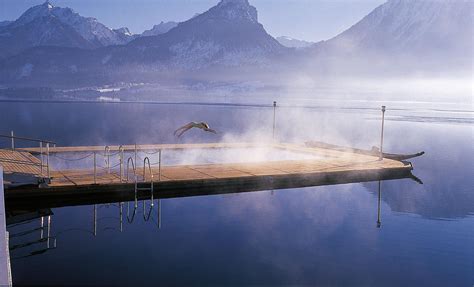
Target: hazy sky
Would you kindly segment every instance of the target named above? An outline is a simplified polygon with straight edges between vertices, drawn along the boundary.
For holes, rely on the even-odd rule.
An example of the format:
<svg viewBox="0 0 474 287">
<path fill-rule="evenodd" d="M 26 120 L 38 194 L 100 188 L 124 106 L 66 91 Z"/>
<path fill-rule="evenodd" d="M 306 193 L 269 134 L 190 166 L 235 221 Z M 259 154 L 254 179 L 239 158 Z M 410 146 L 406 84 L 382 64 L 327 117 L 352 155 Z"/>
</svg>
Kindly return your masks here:
<svg viewBox="0 0 474 287">
<path fill-rule="evenodd" d="M 259 20 L 270 34 L 274 36 L 290 36 L 296 38 L 313 41 L 328 39 L 348 28 L 386 0 L 250 0 L 251 4 L 256 7 L 259 13 Z M 183 21 L 188 19 L 196 13 L 204 12 L 220 0 L 51 0 L 52 5 L 71 8 L 83 16 L 94 17 L 111 28 L 127 27 L 134 33 L 140 33 L 161 21 Z M 41 4 L 45 0 L 0 0 L 0 20 L 13 20 L 19 17 L 25 10 L 34 5 Z"/>
</svg>

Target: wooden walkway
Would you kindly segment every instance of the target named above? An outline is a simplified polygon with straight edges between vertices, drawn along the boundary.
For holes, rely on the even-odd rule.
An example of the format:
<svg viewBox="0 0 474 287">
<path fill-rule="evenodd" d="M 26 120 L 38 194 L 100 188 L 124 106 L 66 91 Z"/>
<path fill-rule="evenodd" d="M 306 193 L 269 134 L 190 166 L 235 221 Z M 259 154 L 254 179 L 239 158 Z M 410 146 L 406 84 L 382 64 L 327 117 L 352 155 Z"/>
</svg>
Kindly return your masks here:
<svg viewBox="0 0 474 287">
<path fill-rule="evenodd" d="M 25 151 L 16 150 L 0 149 L 0 165 L 2 165 L 5 173 L 16 173 L 27 174 L 39 177 L 41 176 L 41 161 L 30 153 Z"/>
<path fill-rule="evenodd" d="M 200 180 L 254 177 L 258 177 L 282 175 L 290 176 L 297 174 L 303 174 L 326 173 L 338 171 L 358 171 L 384 169 L 411 168 L 401 162 L 390 160 L 386 160 L 380 161 L 375 158 L 345 158 L 341 159 L 320 160 L 278 161 L 263 163 L 216 164 L 198 165 L 164 166 L 161 169 L 161 176 L 158 167 L 152 167 L 153 179 L 156 183 L 169 181 Z M 84 170 L 71 170 L 53 171 L 50 187 L 89 185 L 97 184 L 98 185 L 123 183 L 127 182 L 125 175 L 120 182 L 120 175 L 118 170 L 113 170 L 109 173 L 103 171 L 96 173 L 94 181 L 94 171 L 90 169 Z M 143 177 L 143 169 L 137 170 L 137 176 L 138 182 L 151 182 L 151 176 L 147 167 Z M 134 182 L 134 177 L 133 170 L 129 169 L 129 183 Z"/>
<path fill-rule="evenodd" d="M 147 166 L 145 173 L 143 166 L 137 168 L 136 175 L 138 184 L 150 188 L 151 174 L 153 174 L 155 197 L 174 197 L 222 193 L 228 191 L 233 192 L 345 183 L 387 179 L 408 177 L 411 173 L 412 168 L 411 164 L 389 159 L 380 160 L 373 156 L 321 148 L 312 148 L 291 144 L 212 143 L 208 144 L 196 144 L 142 145 L 137 146 L 137 150 L 157 150 L 249 148 L 262 147 L 287 150 L 293 152 L 314 155 L 314 159 L 237 163 L 161 166 L 152 166 L 150 174 Z M 129 180 L 126 179 L 127 170 L 122 172 L 122 180 L 118 167 L 108 171 L 102 168 L 95 171 L 92 167 L 88 169 L 64 170 L 51 170 L 51 181 L 47 189 L 35 186 L 9 188 L 6 193 L 7 201 L 19 204 L 33 200 L 37 202 L 52 197 L 58 205 L 70 200 L 78 204 L 88 203 L 91 198 L 98 198 L 105 202 L 131 199 L 135 194 L 135 178 L 133 170 L 128 170 Z M 104 152 L 105 146 L 87 147 L 59 147 L 51 148 L 50 153 Z M 32 154 L 40 151 L 35 148 L 29 148 L 15 153 L 15 160 L 21 156 L 36 164 L 41 163 Z M 28 172 L 25 167 L 21 168 L 7 163 L 5 170 Z M 135 151 L 135 144 L 121 147 L 126 151 Z M 29 172 L 37 175 L 39 170 L 36 165 Z M 118 151 L 120 146 L 110 146 L 110 151 Z M 148 196 L 149 191 L 139 192 L 139 196 Z"/>
</svg>

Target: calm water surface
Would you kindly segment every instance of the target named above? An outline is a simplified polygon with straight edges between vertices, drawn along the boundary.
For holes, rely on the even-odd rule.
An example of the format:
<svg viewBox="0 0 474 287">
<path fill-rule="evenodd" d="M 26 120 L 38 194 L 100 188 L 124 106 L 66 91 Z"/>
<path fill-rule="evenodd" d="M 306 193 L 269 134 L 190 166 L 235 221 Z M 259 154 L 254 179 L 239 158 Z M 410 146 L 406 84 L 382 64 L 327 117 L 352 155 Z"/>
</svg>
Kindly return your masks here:
<svg viewBox="0 0 474 287">
<path fill-rule="evenodd" d="M 425 156 L 413 160 L 414 174 L 423 181 L 422 185 L 408 179 L 381 182 L 381 190 L 376 182 L 161 200 L 160 220 L 155 206 L 148 221 L 144 220 L 141 202 L 138 211 L 131 224 L 124 215 L 121 229 L 118 203 L 52 209 L 50 237 L 56 237 L 56 247 L 43 252 L 34 252 L 46 248 L 47 241 L 25 246 L 21 244 L 40 239 L 40 219 L 18 226 L 10 226 L 13 282 L 17 284 L 50 285 L 80 285 L 97 284 L 129 286 L 184 285 L 305 285 L 338 286 L 472 286 L 474 282 L 474 192 L 473 111 L 405 109 L 399 105 L 398 110 L 388 110 L 385 128 L 385 150 L 389 152 L 426 152 Z M 200 142 L 261 140 L 271 137 L 272 109 L 267 107 L 204 105 L 13 103 L 0 102 L 0 133 L 6 134 L 13 129 L 17 135 L 50 139 L 64 145 L 173 143 L 177 141 L 172 134 L 174 129 L 190 121 L 206 121 L 220 133 L 216 135 L 191 130 L 180 142 Z M 277 112 L 277 138 L 282 141 L 302 143 L 308 139 L 367 148 L 379 144 L 380 116 L 376 109 L 329 109 L 280 107 Z"/>
</svg>

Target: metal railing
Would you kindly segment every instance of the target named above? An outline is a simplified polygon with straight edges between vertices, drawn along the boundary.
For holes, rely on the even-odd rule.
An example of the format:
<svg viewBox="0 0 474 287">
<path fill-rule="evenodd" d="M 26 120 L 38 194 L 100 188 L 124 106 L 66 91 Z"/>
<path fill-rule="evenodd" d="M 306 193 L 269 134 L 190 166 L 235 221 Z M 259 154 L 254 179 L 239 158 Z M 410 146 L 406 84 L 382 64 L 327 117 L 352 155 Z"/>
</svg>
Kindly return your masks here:
<svg viewBox="0 0 474 287">
<path fill-rule="evenodd" d="M 93 183 L 97 184 L 100 178 L 99 173 L 104 173 L 111 174 L 116 167 L 119 166 L 119 174 L 120 182 L 130 182 L 130 164 L 132 164 L 135 180 L 135 189 L 137 189 L 138 180 L 137 177 L 137 161 L 142 159 L 138 154 L 139 146 L 135 143 L 134 154 L 127 159 L 127 171 L 125 171 L 125 148 L 122 144 L 118 147 L 118 151 L 112 153 L 112 148 L 108 145 L 104 147 L 104 152 L 93 151 L 89 154 L 83 157 L 71 159 L 62 157 L 56 154 L 59 150 L 51 150 L 51 144 L 56 148 L 56 143 L 52 141 L 39 139 L 15 136 L 12 131 L 11 135 L 4 135 L 0 134 L 0 138 L 7 138 L 12 140 L 11 146 L 12 150 L 18 149 L 15 140 L 19 140 L 30 141 L 39 143 L 39 151 L 36 150 L 40 163 L 36 163 L 28 160 L 19 160 L 4 158 L 0 158 L 0 162 L 4 162 L 30 165 L 39 167 L 39 176 L 43 179 L 39 182 L 49 182 L 51 178 L 50 160 L 50 156 L 67 161 L 74 161 L 83 160 L 92 157 L 93 161 Z M 161 181 L 162 169 L 162 149 L 148 151 L 144 151 L 145 154 L 153 155 L 158 154 L 158 161 L 153 163 L 148 155 L 143 159 L 144 163 L 143 172 L 143 181 L 146 182 L 147 168 L 151 178 L 151 197 L 154 198 L 154 183 L 156 174 L 153 173 L 152 167 L 158 165 L 157 181 Z M 99 163 L 96 155 L 103 156 L 105 166 Z M 115 154 L 119 157 L 117 164 L 113 165 Z"/>
<path fill-rule="evenodd" d="M 40 175 L 43 179 L 47 178 L 49 181 L 51 177 L 50 172 L 50 163 L 49 165 L 50 157 L 50 147 L 51 143 L 55 148 L 56 143 L 52 141 L 32 138 L 15 136 L 13 131 L 11 131 L 10 135 L 6 135 L 0 134 L 0 138 L 7 138 L 11 139 L 11 150 L 14 151 L 15 149 L 15 140 L 34 142 L 39 143 L 40 153 L 40 164 L 35 163 L 26 161 L 15 160 L 7 159 L 1 159 L 1 161 L 20 164 L 24 164 L 36 166 L 40 166 Z M 44 173 L 44 169 L 46 169 L 46 176 Z M 45 148 L 46 150 L 46 155 L 45 152 Z"/>
<path fill-rule="evenodd" d="M 24 137 L 15 136 L 13 131 L 12 130 L 10 135 L 6 135 L 0 134 L 0 137 L 3 138 L 10 138 L 11 140 L 11 147 L 13 151 L 15 148 L 15 140 L 20 140 L 25 141 L 36 142 L 41 143 L 57 145 L 56 144 L 55 142 L 41 139 L 39 139 Z"/>
</svg>

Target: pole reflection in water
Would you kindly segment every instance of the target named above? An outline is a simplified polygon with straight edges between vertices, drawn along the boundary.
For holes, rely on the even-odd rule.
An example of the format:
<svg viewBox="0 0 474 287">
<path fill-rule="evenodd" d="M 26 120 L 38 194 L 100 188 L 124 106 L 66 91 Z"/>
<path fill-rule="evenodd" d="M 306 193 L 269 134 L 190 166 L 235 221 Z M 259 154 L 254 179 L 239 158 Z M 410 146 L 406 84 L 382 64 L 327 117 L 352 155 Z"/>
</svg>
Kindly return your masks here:
<svg viewBox="0 0 474 287">
<path fill-rule="evenodd" d="M 377 217 L 377 228 L 381 228 L 381 181 L 378 181 L 378 200 Z"/>
<path fill-rule="evenodd" d="M 56 237 L 51 237 L 51 215 L 46 216 L 42 216 L 30 219 L 22 220 L 8 226 L 10 233 L 10 246 L 9 248 L 12 259 L 17 259 L 29 257 L 45 253 L 48 250 L 56 248 Z M 24 226 L 28 226 L 28 224 L 35 223 L 38 218 L 40 221 L 40 227 L 24 230 Z M 37 213 L 33 212 L 26 214 L 36 216 L 42 212 L 38 211 Z M 23 231 L 14 232 L 15 228 L 22 228 Z M 39 239 L 35 239 L 35 233 L 37 235 L 39 230 Z M 45 243 L 46 247 L 40 247 Z M 51 247 L 51 240 L 53 240 L 53 244 Z M 41 245 L 38 249 L 37 245 Z M 19 241 L 21 243 L 15 243 Z"/>
<path fill-rule="evenodd" d="M 93 220 L 93 233 L 95 237 L 97 234 L 97 206 L 95 203 L 94 207 Z"/>
<path fill-rule="evenodd" d="M 119 205 L 119 211 L 120 227 L 120 232 L 123 232 L 123 202 L 120 202 Z"/>
</svg>

